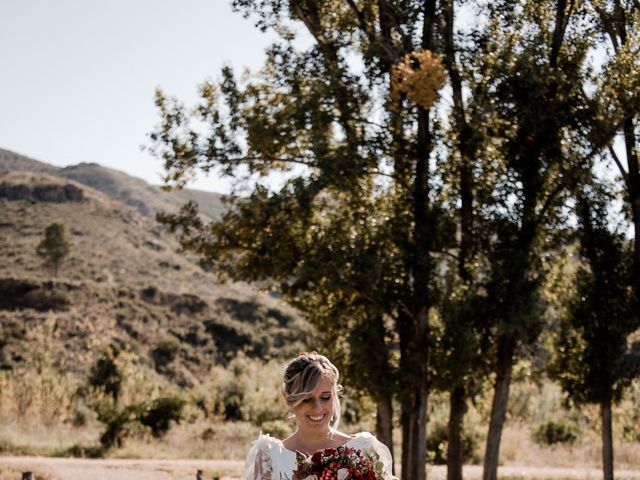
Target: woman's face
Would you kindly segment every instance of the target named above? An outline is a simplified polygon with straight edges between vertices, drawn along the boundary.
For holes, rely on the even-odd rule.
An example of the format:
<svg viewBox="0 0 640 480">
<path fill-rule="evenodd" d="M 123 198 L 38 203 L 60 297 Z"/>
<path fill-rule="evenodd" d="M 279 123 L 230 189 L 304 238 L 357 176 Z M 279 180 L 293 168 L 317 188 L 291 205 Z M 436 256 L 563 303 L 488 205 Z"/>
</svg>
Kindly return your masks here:
<svg viewBox="0 0 640 480">
<path fill-rule="evenodd" d="M 293 412 L 295 416 L 299 428 L 305 430 L 311 429 L 314 430 L 328 430 L 331 419 L 333 415 L 333 383 L 328 377 L 321 378 L 316 387 L 300 404 L 293 408 Z"/>
</svg>

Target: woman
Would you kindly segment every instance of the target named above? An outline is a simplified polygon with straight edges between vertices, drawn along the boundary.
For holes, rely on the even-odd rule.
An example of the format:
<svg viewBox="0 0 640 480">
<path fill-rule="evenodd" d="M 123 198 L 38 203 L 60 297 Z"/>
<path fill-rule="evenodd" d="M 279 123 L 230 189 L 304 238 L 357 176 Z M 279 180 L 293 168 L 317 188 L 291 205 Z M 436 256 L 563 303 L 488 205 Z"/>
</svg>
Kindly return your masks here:
<svg viewBox="0 0 640 480">
<path fill-rule="evenodd" d="M 315 352 L 308 353 L 304 352 L 287 365 L 284 376 L 283 393 L 284 399 L 296 421 L 297 428 L 294 433 L 282 441 L 266 435 L 260 435 L 253 445 L 247 456 L 245 464 L 245 480 L 291 480 L 293 472 L 296 468 L 296 451 L 309 455 L 321 450 L 343 446 L 361 450 L 375 452 L 383 463 L 385 480 L 395 480 L 392 474 L 392 459 L 387 447 L 380 442 L 370 433 L 364 432 L 354 435 L 348 435 L 337 430 L 340 419 L 340 405 L 338 394 L 341 389 L 338 370 L 327 358 Z"/>
</svg>

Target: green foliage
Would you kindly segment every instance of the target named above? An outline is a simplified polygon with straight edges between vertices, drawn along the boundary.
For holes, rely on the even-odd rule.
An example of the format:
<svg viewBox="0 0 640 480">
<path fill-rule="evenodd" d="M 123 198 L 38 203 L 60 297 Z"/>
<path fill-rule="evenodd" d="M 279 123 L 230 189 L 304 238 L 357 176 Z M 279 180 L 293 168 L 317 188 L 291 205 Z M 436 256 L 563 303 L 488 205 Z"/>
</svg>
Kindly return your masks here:
<svg viewBox="0 0 640 480">
<path fill-rule="evenodd" d="M 356 389 L 379 401 L 397 393 L 403 408 L 404 439 L 415 448 L 414 433 L 423 439 L 412 418 L 424 405 L 429 384 L 443 390 L 462 392 L 463 402 L 479 392 L 484 376 L 493 368 L 498 392 L 507 392 L 517 356 L 537 343 L 546 321 L 541 293 L 549 269 L 545 262 L 568 237 L 549 235 L 570 226 L 569 198 L 589 181 L 589 171 L 621 127 L 603 129 L 594 88 L 626 100 L 628 119 L 638 115 L 635 96 L 599 80 L 590 52 L 602 49 L 602 12 L 588 2 L 528 1 L 473 2 L 468 6 L 478 12 L 464 36 L 455 34 L 454 2 L 403 2 L 391 8 L 386 2 L 297 2 L 237 0 L 233 6 L 248 15 L 256 15 L 260 28 L 272 28 L 281 38 L 268 50 L 263 70 L 239 81 L 230 69 L 224 69 L 220 82 L 201 85 L 199 103 L 191 110 L 158 90 L 156 100 L 162 122 L 150 136 L 153 150 L 164 162 L 167 184 L 181 187 L 194 171 L 218 171 L 237 178 L 249 171 L 252 181 L 221 220 L 205 226 L 194 204 L 188 204 L 176 215 L 163 215 L 159 219 L 178 234 L 183 247 L 199 255 L 218 272 L 233 279 L 262 282 L 301 310 L 320 331 L 323 343 Z M 389 78 L 394 66 L 420 48 L 444 55 L 452 97 L 429 112 L 402 97 L 392 106 Z M 241 409 L 247 390 L 229 388 L 224 410 L 235 418 L 248 417 Z M 308 48 L 297 48 L 291 25 L 301 21 L 314 41 Z M 614 71 L 621 80 L 637 69 L 631 55 L 623 55 Z M 263 178 L 283 172 L 288 174 L 278 188 L 269 188 Z M 403 454 L 413 469 L 423 452 L 405 448 Z M 504 415 L 492 416 L 490 435 L 499 434 Z M 576 356 L 564 371 L 587 370 Z M 257 342 L 262 353 L 272 348 L 267 337 Z M 589 308 L 574 317 L 589 318 Z"/>
<path fill-rule="evenodd" d="M 60 263 L 70 252 L 72 244 L 69 233 L 65 224 L 61 222 L 54 222 L 47 226 L 44 232 L 44 238 L 39 244 L 37 248 L 37 254 L 45 259 L 46 264 L 50 267 L 56 276 Z"/>
<path fill-rule="evenodd" d="M 116 361 L 116 359 L 120 353 L 120 349 L 112 344 L 96 361 L 94 365 L 92 366 L 88 380 L 88 384 L 95 389 L 101 389 L 105 394 L 110 395 L 113 399 L 114 403 L 117 403 L 122 389 L 123 380 L 124 380 L 122 371 Z M 110 412 L 105 412 L 105 415 L 110 415 Z"/>
<path fill-rule="evenodd" d="M 180 351 L 180 342 L 172 337 L 159 342 L 151 353 L 155 366 L 156 370 L 160 371 L 169 364 L 174 361 Z"/>
<path fill-rule="evenodd" d="M 581 255 L 585 262 L 578 271 L 575 278 L 573 295 L 569 298 L 556 340 L 556 356 L 550 368 L 551 374 L 557 378 L 570 399 L 577 404 L 592 403 L 600 404 L 619 401 L 625 388 L 629 386 L 637 369 L 630 367 L 637 362 L 635 353 L 627 350 L 627 337 L 640 326 L 637 312 L 633 311 L 634 300 L 632 291 L 629 287 L 630 269 L 630 253 L 625 241 L 621 236 L 611 232 L 606 224 L 607 215 L 603 211 L 605 204 L 583 197 L 581 201 Z"/>
<path fill-rule="evenodd" d="M 98 415 L 98 419 L 106 427 L 99 440 L 104 448 L 122 447 L 125 438 L 138 434 L 144 434 L 147 430 L 155 437 L 160 438 L 169 431 L 172 422 L 180 422 L 186 402 L 181 398 L 173 396 L 167 396 L 144 402 L 132 404 L 121 408 L 111 403 L 103 402 L 98 402 L 92 406 Z"/>
<path fill-rule="evenodd" d="M 533 435 L 534 440 L 540 445 L 549 446 L 559 443 L 566 443 L 573 444 L 578 438 L 580 432 L 578 426 L 567 420 L 561 419 L 559 420 L 552 420 L 539 424 L 535 429 Z"/>
<path fill-rule="evenodd" d="M 433 464 L 442 465 L 447 463 L 448 433 L 448 428 L 446 423 L 439 422 L 435 422 L 428 428 L 427 443 L 427 449 L 428 461 Z M 476 463 L 480 460 L 476 451 L 480 443 L 480 439 L 477 434 L 472 433 L 471 431 L 465 430 L 462 435 L 463 455 L 463 463 Z"/>
<path fill-rule="evenodd" d="M 166 397 L 160 397 L 149 402 L 144 403 L 138 406 L 139 412 L 139 420 L 141 424 L 149 428 L 154 437 L 161 437 L 169 430 L 172 422 L 179 423 L 182 418 L 186 401 L 176 396 L 168 396 Z"/>
<path fill-rule="evenodd" d="M 129 426 L 131 414 L 130 410 L 124 410 L 120 411 L 116 405 L 105 403 L 99 403 L 92 406 L 96 412 L 98 420 L 106 425 L 106 429 L 102 434 L 100 439 L 101 444 L 106 448 L 121 447 L 127 432 L 124 430 Z"/>
</svg>

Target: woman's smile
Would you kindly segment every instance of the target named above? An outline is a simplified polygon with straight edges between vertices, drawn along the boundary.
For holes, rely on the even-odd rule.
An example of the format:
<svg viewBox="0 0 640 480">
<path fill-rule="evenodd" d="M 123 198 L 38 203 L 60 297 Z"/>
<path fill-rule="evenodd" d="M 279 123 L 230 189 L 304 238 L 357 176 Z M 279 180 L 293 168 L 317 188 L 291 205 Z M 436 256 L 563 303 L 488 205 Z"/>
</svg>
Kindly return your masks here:
<svg viewBox="0 0 640 480">
<path fill-rule="evenodd" d="M 333 385 L 331 380 L 327 378 L 322 378 L 317 384 L 315 389 L 306 396 L 297 406 L 292 409 L 298 421 L 298 425 L 305 424 L 310 427 L 315 428 L 319 426 L 329 428 L 329 423 L 333 414 Z"/>
</svg>

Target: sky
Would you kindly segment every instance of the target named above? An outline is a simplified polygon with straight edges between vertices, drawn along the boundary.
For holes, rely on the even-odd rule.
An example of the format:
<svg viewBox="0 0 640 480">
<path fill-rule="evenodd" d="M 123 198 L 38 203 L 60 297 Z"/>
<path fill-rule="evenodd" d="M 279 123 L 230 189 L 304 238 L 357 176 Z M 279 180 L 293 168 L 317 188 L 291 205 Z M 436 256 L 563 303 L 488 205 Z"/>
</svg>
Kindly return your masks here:
<svg viewBox="0 0 640 480">
<path fill-rule="evenodd" d="M 160 120 L 154 104 L 154 91 L 158 87 L 191 105 L 197 99 L 197 86 L 206 79 L 217 79 L 222 65 L 230 65 L 236 70 L 260 68 L 264 59 L 264 51 L 273 39 L 273 34 L 259 32 L 252 20 L 232 11 L 228 0 L 0 0 L 0 147 L 58 166 L 92 162 L 123 171 L 153 184 L 161 184 L 162 162 L 139 148 L 148 143 L 146 136 Z M 226 193 L 231 189 L 229 181 L 212 176 L 200 176 L 189 187 Z"/>
</svg>

